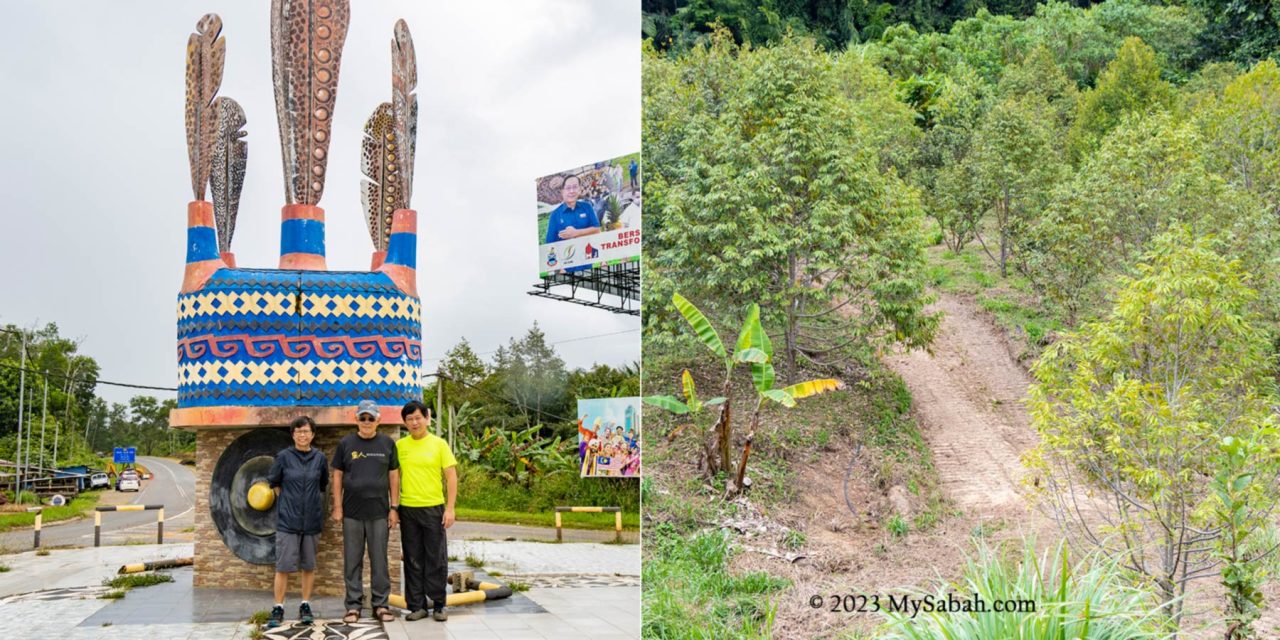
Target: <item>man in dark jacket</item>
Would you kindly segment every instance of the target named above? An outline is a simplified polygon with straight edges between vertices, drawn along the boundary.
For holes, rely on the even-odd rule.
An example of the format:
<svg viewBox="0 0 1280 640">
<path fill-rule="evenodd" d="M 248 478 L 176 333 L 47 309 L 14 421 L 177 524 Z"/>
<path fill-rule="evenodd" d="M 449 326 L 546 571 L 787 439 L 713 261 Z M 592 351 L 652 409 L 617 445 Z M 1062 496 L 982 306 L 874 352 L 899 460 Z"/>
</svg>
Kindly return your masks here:
<svg viewBox="0 0 1280 640">
<path fill-rule="evenodd" d="M 268 481 L 277 496 L 276 569 L 274 581 L 275 602 L 267 626 L 273 628 L 283 623 L 285 598 L 288 574 L 301 571 L 302 597 L 299 614 L 301 623 L 310 624 L 314 619 L 309 600 L 314 583 L 316 560 L 316 544 L 323 522 L 323 498 L 328 482 L 327 458 L 321 451 L 312 447 L 315 431 L 314 421 L 308 415 L 294 419 L 290 426 L 294 446 L 278 452 L 268 475 Z"/>
</svg>

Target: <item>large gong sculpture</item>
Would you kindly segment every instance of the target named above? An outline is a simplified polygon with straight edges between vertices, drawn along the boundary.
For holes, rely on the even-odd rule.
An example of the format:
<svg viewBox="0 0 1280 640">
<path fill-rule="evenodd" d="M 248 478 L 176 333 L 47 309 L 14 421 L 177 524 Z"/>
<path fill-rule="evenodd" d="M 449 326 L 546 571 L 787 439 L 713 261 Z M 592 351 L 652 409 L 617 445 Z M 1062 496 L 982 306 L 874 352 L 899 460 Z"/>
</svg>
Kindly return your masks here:
<svg viewBox="0 0 1280 640">
<path fill-rule="evenodd" d="M 218 95 L 226 51 L 221 19 L 212 13 L 200 19 L 188 40 L 185 120 L 194 200 L 187 207 L 186 267 L 177 305 L 178 406 L 170 415 L 171 427 L 197 431 L 196 586 L 269 588 L 274 560 L 275 497 L 264 482 L 273 456 L 292 442 L 284 426 L 299 415 L 310 415 L 320 427 L 313 444 L 330 455 L 339 438 L 354 429 L 353 407 L 364 398 L 378 402 L 388 434 L 397 435 L 400 405 L 421 396 L 421 317 L 416 282 L 416 212 L 410 209 L 417 117 L 415 54 L 407 25 L 399 20 L 391 34 L 391 99 L 374 106 L 363 132 L 359 179 L 362 204 L 373 245 L 370 271 L 328 271 L 325 256 L 325 212 L 319 205 L 326 181 L 340 63 L 349 20 L 349 0 L 273 0 L 270 7 L 273 80 L 283 162 L 284 194 L 278 269 L 238 268 L 231 248 L 248 155 L 245 112 L 232 98 Z M 320 543 L 318 592 L 342 593 L 340 535 L 326 517 Z M 393 542 L 393 567 L 400 551 Z"/>
</svg>

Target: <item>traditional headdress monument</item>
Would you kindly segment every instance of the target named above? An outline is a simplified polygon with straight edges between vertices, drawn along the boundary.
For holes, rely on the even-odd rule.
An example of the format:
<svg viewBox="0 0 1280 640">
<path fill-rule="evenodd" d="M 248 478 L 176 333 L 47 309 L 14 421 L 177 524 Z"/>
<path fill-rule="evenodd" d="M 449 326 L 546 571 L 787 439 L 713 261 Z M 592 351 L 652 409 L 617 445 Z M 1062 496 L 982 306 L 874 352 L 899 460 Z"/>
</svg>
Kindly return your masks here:
<svg viewBox="0 0 1280 640">
<path fill-rule="evenodd" d="M 188 206 L 186 267 L 177 306 L 178 408 L 171 413 L 170 425 L 197 432 L 195 585 L 202 586 L 270 589 L 274 568 L 275 508 L 260 488 L 275 453 L 292 443 L 285 425 L 299 415 L 310 415 L 320 427 L 314 444 L 330 455 L 341 436 L 353 429 L 353 407 L 364 397 L 379 402 L 383 424 L 396 425 L 403 402 L 421 398 L 421 318 L 416 283 L 416 212 L 410 209 L 417 112 L 415 55 L 407 24 L 399 20 L 393 32 L 391 100 L 378 106 L 364 128 L 362 199 L 374 248 L 370 272 L 329 272 L 325 259 L 325 211 L 319 206 L 324 190 L 341 57 L 349 19 L 349 0 L 272 0 L 271 23 L 274 92 L 283 158 L 284 186 L 279 263 L 276 269 L 238 268 L 231 247 L 247 159 L 244 110 L 231 97 L 217 97 L 226 52 L 220 17 L 210 14 L 201 18 L 187 45 L 186 128 L 194 199 Z M 327 517 L 318 560 L 317 593 L 342 593 L 340 532 Z M 399 565 L 399 544 L 392 540 L 392 567 Z"/>
</svg>

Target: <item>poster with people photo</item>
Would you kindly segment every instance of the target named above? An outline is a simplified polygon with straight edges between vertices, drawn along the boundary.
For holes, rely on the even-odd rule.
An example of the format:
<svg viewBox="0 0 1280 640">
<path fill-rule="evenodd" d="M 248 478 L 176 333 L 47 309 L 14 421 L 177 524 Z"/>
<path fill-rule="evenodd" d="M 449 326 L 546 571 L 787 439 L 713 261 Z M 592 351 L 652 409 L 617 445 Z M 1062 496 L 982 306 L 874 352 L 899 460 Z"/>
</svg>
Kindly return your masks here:
<svg viewBox="0 0 1280 640">
<path fill-rule="evenodd" d="M 639 397 L 624 397 L 620 398 L 578 399 L 579 464 L 581 477 L 639 477 L 641 464 L 639 433 L 640 401 Z"/>
<path fill-rule="evenodd" d="M 540 277 L 587 270 L 597 265 L 614 264 L 639 260 L 641 245 L 641 180 L 640 153 L 635 153 L 538 178 L 536 182 Z"/>
</svg>

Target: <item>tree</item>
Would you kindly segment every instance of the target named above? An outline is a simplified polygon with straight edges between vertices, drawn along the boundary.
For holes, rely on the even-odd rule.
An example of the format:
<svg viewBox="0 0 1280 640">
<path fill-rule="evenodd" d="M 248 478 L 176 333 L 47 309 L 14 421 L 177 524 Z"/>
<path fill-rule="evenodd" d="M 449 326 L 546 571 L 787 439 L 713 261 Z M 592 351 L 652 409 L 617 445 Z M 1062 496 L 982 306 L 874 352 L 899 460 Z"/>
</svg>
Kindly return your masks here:
<svg viewBox="0 0 1280 640">
<path fill-rule="evenodd" d="M 1032 369 L 1037 382 L 1030 388 L 1030 416 L 1043 442 L 1028 458 L 1044 497 L 1071 537 L 1096 546 L 1126 568 L 1151 579 L 1159 589 L 1172 623 L 1179 623 L 1188 582 L 1215 576 L 1222 557 L 1213 551 L 1226 523 L 1208 514 L 1215 503 L 1210 480 L 1229 464 L 1218 444 L 1227 437 L 1265 442 L 1244 464 L 1260 478 L 1272 478 L 1258 489 L 1262 514 L 1276 501 L 1277 437 L 1268 428 L 1275 396 L 1270 350 L 1251 309 L 1255 296 L 1239 263 L 1217 254 L 1211 241 L 1181 228 L 1157 238 L 1136 269 L 1137 277 L 1122 279 L 1110 314 L 1087 324 L 1049 348 Z"/>
<path fill-rule="evenodd" d="M 1138 37 L 1125 38 L 1113 60 L 1106 66 L 1093 89 L 1084 92 L 1081 96 L 1078 113 L 1071 138 L 1073 157 L 1077 162 L 1081 161 L 1096 149 L 1106 134 L 1130 114 L 1143 114 L 1157 110 L 1167 110 L 1173 106 L 1174 92 L 1172 86 L 1161 78 L 1161 70 L 1153 50 Z"/>
<path fill-rule="evenodd" d="M 834 61 L 811 42 L 791 37 L 766 50 L 735 49 L 721 33 L 699 54 L 675 61 L 661 79 L 693 86 L 645 85 L 646 109 L 660 124 L 649 130 L 660 137 L 646 142 L 658 148 L 663 191 L 645 212 L 652 251 L 646 249 L 648 300 L 676 287 L 711 302 L 711 310 L 741 308 L 753 300 L 772 310 L 767 322 L 781 326 L 788 371 L 794 371 L 799 358 L 830 364 L 844 360 L 852 350 L 897 342 L 916 347 L 929 342 L 938 319 L 924 311 L 922 212 L 915 194 L 897 175 L 880 173 L 875 137 L 865 130 L 849 97 L 841 91 Z M 726 73 L 712 79 L 689 65 L 704 62 Z M 655 308 L 647 324 L 670 323 L 670 310 Z M 665 155 L 667 147 L 678 148 L 679 154 Z M 669 91 L 689 99 L 671 99 Z"/>
<path fill-rule="evenodd" d="M 495 376 L 500 379 L 503 394 L 517 409 L 526 428 L 546 421 L 548 415 L 556 415 L 564 406 L 567 375 L 564 362 L 547 343 L 545 335 L 535 323 L 520 341 L 513 338 L 505 348 L 500 348 L 495 355 L 493 369 Z"/>
<path fill-rule="evenodd" d="M 998 267 L 1002 277 L 1007 276 L 1009 261 L 1020 251 L 1015 247 L 1047 204 L 1051 186 L 1059 181 L 1065 170 L 1055 136 L 1054 119 L 1048 102 L 1042 97 L 1033 95 L 1006 98 L 997 103 L 986 115 L 978 132 L 972 159 L 974 176 L 972 187 L 984 210 L 992 215 L 999 238 L 995 251 L 979 232 L 977 238 L 986 253 Z"/>
<path fill-rule="evenodd" d="M 1200 9 L 1209 19 L 1209 24 L 1200 37 L 1208 59 L 1229 59 L 1247 66 L 1268 57 L 1274 58 L 1280 55 L 1280 11 L 1273 2 L 1265 0 L 1192 0 L 1189 4 Z"/>
</svg>

